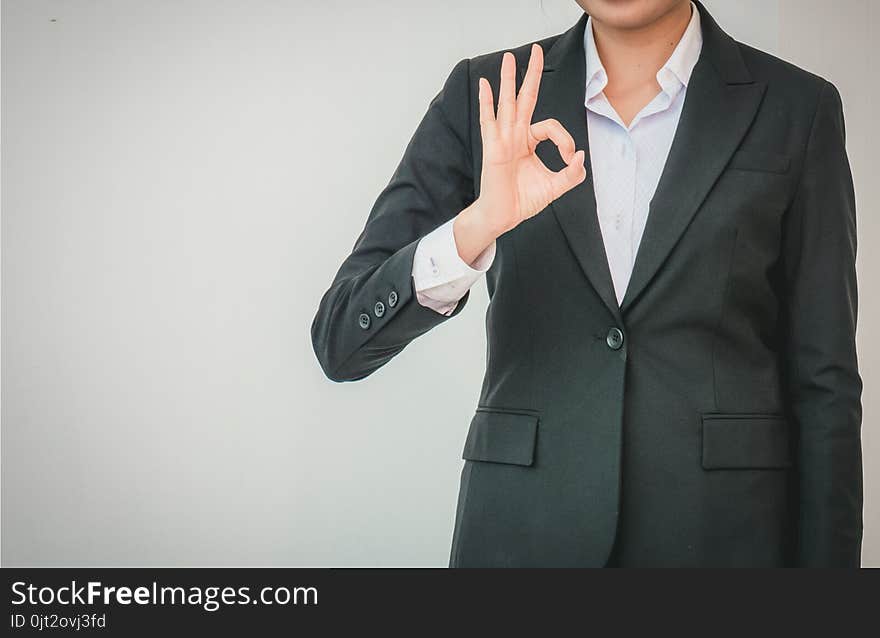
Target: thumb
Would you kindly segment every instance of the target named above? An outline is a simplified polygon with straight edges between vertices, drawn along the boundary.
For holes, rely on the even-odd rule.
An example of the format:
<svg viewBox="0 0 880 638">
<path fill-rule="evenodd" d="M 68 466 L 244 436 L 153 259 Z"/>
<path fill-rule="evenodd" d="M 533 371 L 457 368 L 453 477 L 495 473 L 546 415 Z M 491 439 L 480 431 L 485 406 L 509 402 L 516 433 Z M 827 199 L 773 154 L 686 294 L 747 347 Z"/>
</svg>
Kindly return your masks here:
<svg viewBox="0 0 880 638">
<path fill-rule="evenodd" d="M 567 191 L 581 183 L 586 178 L 586 170 L 584 161 L 585 153 L 583 149 L 575 152 L 565 168 L 555 173 L 553 177 L 555 197 L 559 197 Z"/>
</svg>

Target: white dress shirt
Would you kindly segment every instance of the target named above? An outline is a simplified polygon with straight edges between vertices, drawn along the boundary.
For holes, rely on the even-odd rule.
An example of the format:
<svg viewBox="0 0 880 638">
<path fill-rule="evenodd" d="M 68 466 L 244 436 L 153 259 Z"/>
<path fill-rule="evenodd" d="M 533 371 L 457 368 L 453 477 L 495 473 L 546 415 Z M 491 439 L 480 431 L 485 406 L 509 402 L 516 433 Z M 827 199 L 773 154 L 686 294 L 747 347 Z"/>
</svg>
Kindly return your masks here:
<svg viewBox="0 0 880 638">
<path fill-rule="evenodd" d="M 584 39 L 586 62 L 585 102 L 593 183 L 601 232 L 618 303 L 623 299 L 648 215 L 650 202 L 660 178 L 680 116 L 691 72 L 698 59 L 702 44 L 699 12 L 691 1 L 691 20 L 669 58 L 655 76 L 662 90 L 626 126 L 603 93 L 608 79 L 595 45 L 591 17 L 587 20 Z M 496 246 L 494 241 L 469 265 L 458 254 L 453 233 L 454 217 L 420 239 L 415 255 L 412 274 L 417 298 L 419 303 L 447 316 L 452 313 L 463 295 L 490 267 L 494 259 Z"/>
</svg>

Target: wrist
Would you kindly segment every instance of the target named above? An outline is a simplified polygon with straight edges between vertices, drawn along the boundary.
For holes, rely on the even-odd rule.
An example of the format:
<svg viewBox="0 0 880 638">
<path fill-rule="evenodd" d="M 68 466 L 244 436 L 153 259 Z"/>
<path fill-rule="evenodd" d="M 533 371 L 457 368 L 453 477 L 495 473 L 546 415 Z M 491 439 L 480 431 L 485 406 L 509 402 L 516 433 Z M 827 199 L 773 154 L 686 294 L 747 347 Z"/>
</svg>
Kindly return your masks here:
<svg viewBox="0 0 880 638">
<path fill-rule="evenodd" d="M 485 210 L 481 201 L 478 199 L 458 214 L 453 224 L 453 230 L 456 246 L 460 257 L 469 265 L 493 243 L 503 232 L 492 223 Z"/>
</svg>

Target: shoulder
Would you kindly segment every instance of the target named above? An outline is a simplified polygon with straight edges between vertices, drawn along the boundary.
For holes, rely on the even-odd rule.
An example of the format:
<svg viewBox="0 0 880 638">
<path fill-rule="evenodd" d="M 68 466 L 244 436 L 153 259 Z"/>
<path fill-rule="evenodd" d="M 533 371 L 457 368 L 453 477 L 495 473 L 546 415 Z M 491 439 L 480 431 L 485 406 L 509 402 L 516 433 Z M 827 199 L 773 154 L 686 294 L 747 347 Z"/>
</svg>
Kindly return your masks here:
<svg viewBox="0 0 880 638">
<path fill-rule="evenodd" d="M 471 77 L 493 77 L 499 72 L 503 54 L 509 51 L 514 55 L 518 67 L 523 67 L 527 65 L 533 44 L 537 43 L 542 49 L 545 55 L 555 42 L 561 37 L 562 33 L 558 33 L 544 38 L 523 43 L 516 43 L 509 47 L 479 54 L 469 58 L 469 64 Z"/>
<path fill-rule="evenodd" d="M 815 123 L 830 124 L 843 130 L 843 100 L 837 86 L 825 76 L 804 68 L 784 59 L 736 40 L 743 60 L 754 79 L 765 83 L 767 87 L 765 105 L 775 112 L 779 112 L 779 117 L 798 123 L 810 130 Z"/>
<path fill-rule="evenodd" d="M 509 51 L 515 56 L 517 68 L 527 66 L 532 46 L 535 42 L 541 46 L 545 55 L 553 45 L 563 34 L 559 33 L 544 38 L 523 43 L 517 43 L 509 47 L 478 54 L 458 60 L 452 67 L 437 97 L 449 118 L 449 111 L 461 105 L 470 103 L 475 108 L 476 101 L 469 99 L 477 94 L 478 81 L 480 77 L 486 78 L 497 92 L 501 64 L 504 53 Z"/>
<path fill-rule="evenodd" d="M 736 41 L 744 62 L 755 79 L 765 82 L 773 93 L 793 102 L 810 102 L 814 105 L 823 93 L 838 95 L 836 86 L 827 78 L 815 72 L 808 70 L 782 58 L 744 43 Z"/>
</svg>

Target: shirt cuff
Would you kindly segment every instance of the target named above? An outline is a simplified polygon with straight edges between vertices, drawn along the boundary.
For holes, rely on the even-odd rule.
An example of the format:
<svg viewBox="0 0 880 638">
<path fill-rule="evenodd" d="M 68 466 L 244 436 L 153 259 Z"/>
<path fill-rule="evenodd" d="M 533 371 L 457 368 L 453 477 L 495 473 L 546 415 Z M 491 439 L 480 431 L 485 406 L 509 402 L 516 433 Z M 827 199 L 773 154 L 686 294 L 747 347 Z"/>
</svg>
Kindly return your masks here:
<svg viewBox="0 0 880 638">
<path fill-rule="evenodd" d="M 414 257 L 412 275 L 417 298 L 421 304 L 447 315 L 451 313 L 457 303 L 472 286 L 492 265 L 496 252 L 495 240 L 469 264 L 460 257 L 455 241 L 453 230 L 454 217 L 423 237 L 418 243 Z"/>
</svg>

